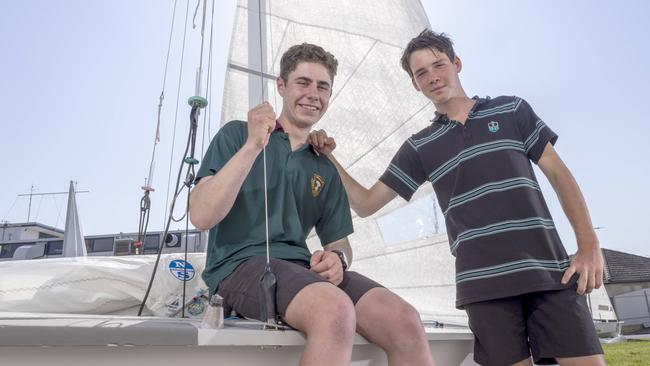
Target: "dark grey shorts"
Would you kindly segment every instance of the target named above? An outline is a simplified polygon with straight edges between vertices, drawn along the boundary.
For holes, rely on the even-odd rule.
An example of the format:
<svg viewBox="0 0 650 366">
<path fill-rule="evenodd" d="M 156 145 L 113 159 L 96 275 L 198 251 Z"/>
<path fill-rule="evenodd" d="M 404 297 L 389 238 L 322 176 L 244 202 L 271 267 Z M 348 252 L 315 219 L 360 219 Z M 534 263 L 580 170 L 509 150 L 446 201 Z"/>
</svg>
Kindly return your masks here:
<svg viewBox="0 0 650 366">
<path fill-rule="evenodd" d="M 256 256 L 247 260 L 238 266 L 232 274 L 219 284 L 218 294 L 224 298 L 224 314 L 229 315 L 232 309 L 239 314 L 248 318 L 260 319 L 260 301 L 261 295 L 259 280 L 264 271 L 266 263 L 266 257 Z M 290 302 L 300 290 L 310 284 L 318 282 L 329 282 L 316 273 L 309 269 L 309 263 L 301 261 L 289 261 L 271 258 L 271 268 L 276 277 L 276 310 L 279 316 L 284 318 L 288 306 Z M 339 286 L 351 299 L 354 304 L 368 291 L 373 288 L 382 286 L 374 281 L 353 271 L 345 271 L 343 280 Z"/>
<path fill-rule="evenodd" d="M 529 357 L 531 353 L 536 364 L 556 364 L 554 357 L 580 357 L 603 353 L 585 297 L 576 293 L 574 287 L 564 290 L 536 292 L 512 297 L 481 302 L 464 305 L 469 317 L 469 325 L 475 337 L 474 360 L 481 365 L 509 365 Z"/>
</svg>

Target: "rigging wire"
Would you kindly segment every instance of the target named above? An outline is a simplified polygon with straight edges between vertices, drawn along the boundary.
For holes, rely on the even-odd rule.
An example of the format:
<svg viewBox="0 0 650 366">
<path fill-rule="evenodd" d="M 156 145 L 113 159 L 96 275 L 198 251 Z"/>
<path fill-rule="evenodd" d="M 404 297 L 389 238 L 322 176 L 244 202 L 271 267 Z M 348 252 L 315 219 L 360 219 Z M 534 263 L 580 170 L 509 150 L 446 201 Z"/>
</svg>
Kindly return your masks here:
<svg viewBox="0 0 650 366">
<path fill-rule="evenodd" d="M 61 214 L 61 210 L 63 206 L 59 206 L 57 201 L 56 196 L 52 195 L 53 198 L 58 211 L 57 215 L 57 219 L 55 224 L 54 227 L 57 227 L 60 219 Z"/>
<path fill-rule="evenodd" d="M 168 174 L 168 180 L 167 184 L 166 197 L 165 210 L 164 217 L 167 217 L 167 215 L 169 204 L 169 196 L 172 173 L 173 158 L 174 154 L 177 124 L 179 107 L 180 93 L 181 86 L 182 80 L 185 50 L 187 27 L 189 11 L 189 0 L 187 2 L 186 9 L 184 27 L 182 46 L 181 57 L 177 90 L 176 105 L 175 111 L 173 132 L 172 139 L 172 144 Z"/>
<path fill-rule="evenodd" d="M 153 149 L 148 178 L 145 182 L 145 187 L 152 188 L 153 172 L 155 163 L 155 159 L 156 149 L 158 142 L 160 142 L 160 132 L 161 114 L 163 105 L 164 97 L 164 93 L 166 85 L 172 40 L 174 28 L 177 3 L 178 0 L 175 0 L 173 10 L 169 36 L 168 45 L 162 83 L 161 93 L 159 97 L 159 100 L 157 116 L 157 123 Z"/>
<path fill-rule="evenodd" d="M 187 197 L 184 217 L 186 222 L 185 229 L 186 244 L 184 250 L 183 283 L 183 287 L 181 307 L 182 312 L 181 317 L 185 317 L 186 290 L 187 286 L 187 259 L 188 253 L 187 238 L 189 234 L 189 219 L 186 217 L 189 211 L 190 197 L 190 190 L 195 178 L 194 164 L 199 163 L 194 157 L 194 153 L 196 140 L 196 136 L 198 124 L 197 122 L 201 107 L 197 104 L 192 104 L 192 111 L 190 115 L 191 122 L 190 135 L 191 143 L 190 150 L 191 148 L 190 156 L 193 160 L 184 159 L 185 162 L 189 164 L 188 171 L 186 177 L 185 185 L 187 188 Z M 207 0 L 203 0 L 203 10 L 201 32 L 201 40 L 199 66 L 196 81 L 196 95 L 200 97 L 201 91 L 201 83 L 203 63 L 203 56 Z M 197 4 L 197 9 L 200 1 Z"/>
<path fill-rule="evenodd" d="M 210 37 L 207 68 L 208 68 L 207 74 L 206 95 L 206 99 L 211 100 L 212 92 L 211 77 L 212 79 L 212 61 L 213 39 L 214 11 L 215 4 L 214 0 L 212 1 L 211 10 Z M 202 134 L 201 145 L 201 156 L 204 156 L 204 147 L 206 140 L 206 121 L 208 126 L 207 130 L 208 132 L 208 141 L 211 136 L 210 129 L 211 131 L 211 119 L 210 121 L 211 109 L 212 103 L 208 105 L 208 111 L 204 115 Z"/>
<path fill-rule="evenodd" d="M 43 199 L 43 196 L 41 196 L 39 200 L 39 202 L 36 213 L 34 220 L 35 221 L 37 221 L 39 216 L 42 203 Z"/>
<path fill-rule="evenodd" d="M 14 207 L 16 203 L 19 198 L 17 195 L 10 207 L 5 214 L 0 222 L 6 222 L 6 219 L 9 214 L 10 214 Z"/>
<path fill-rule="evenodd" d="M 178 0 L 175 0 L 173 9 L 166 57 L 161 92 L 159 99 L 156 129 L 152 152 L 151 161 L 150 161 L 148 178 L 145 179 L 145 184 L 142 188 L 145 192 L 140 203 L 140 214 L 139 218 L 137 242 L 135 243 L 136 251 L 140 251 L 140 254 L 144 254 L 144 244 L 146 237 L 150 215 L 151 200 L 149 196 L 151 191 L 154 191 L 153 186 L 153 175 L 155 167 L 155 159 L 157 146 L 160 141 L 160 132 L 161 116 L 163 104 L 171 50 L 177 5 Z"/>
<path fill-rule="evenodd" d="M 194 158 L 198 124 L 198 118 L 200 114 L 200 109 L 207 105 L 207 100 L 197 95 L 190 98 L 189 102 L 192 107 L 190 114 L 190 129 L 182 161 L 179 168 L 174 190 L 174 194 L 168 216 L 163 235 L 163 240 L 167 238 L 170 226 L 172 221 L 178 222 L 184 219 L 186 220 L 185 229 L 184 265 L 183 268 L 183 286 L 181 308 L 182 313 L 180 317 L 185 317 L 186 292 L 188 279 L 187 266 L 188 248 L 189 222 L 187 215 L 189 208 L 190 191 L 195 179 L 195 165 L 199 162 Z M 201 90 L 201 78 L 203 63 L 203 55 L 207 2 L 204 1 L 202 26 L 201 31 L 201 55 L 197 72 L 196 89 L 196 94 L 200 94 Z M 163 241 L 159 244 L 155 264 L 148 284 L 147 289 L 139 308 L 138 315 L 141 316 L 155 278 L 164 245 Z M 185 212 L 181 219 L 174 219 L 174 210 L 178 197 L 187 187 L 187 194 Z M 184 53 L 187 26 L 187 20 L 189 5 L 189 0 L 186 10 L 186 19 L 183 43 L 183 55 Z M 179 185 L 185 162 L 188 165 L 183 186 Z M 176 114 L 178 114 L 178 103 L 180 92 L 180 86 L 181 80 L 179 76 L 179 92 L 177 95 L 177 109 Z M 170 176 L 171 174 L 171 161 L 170 163 Z M 200 3 L 197 3 L 197 11 Z"/>
</svg>

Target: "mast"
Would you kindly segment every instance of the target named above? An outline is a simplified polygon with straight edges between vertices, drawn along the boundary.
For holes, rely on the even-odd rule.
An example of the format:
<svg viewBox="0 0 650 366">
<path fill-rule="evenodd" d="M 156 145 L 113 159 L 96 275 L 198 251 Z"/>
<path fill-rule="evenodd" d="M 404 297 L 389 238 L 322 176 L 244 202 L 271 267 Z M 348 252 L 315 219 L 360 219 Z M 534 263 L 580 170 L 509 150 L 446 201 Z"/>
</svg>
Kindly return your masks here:
<svg viewBox="0 0 650 366">
<path fill-rule="evenodd" d="M 248 98 L 248 107 L 252 108 L 264 101 L 268 96 L 268 82 L 264 80 L 267 73 L 267 20 L 265 15 L 266 4 L 266 0 L 248 0 L 248 89 L 249 93 Z"/>
</svg>

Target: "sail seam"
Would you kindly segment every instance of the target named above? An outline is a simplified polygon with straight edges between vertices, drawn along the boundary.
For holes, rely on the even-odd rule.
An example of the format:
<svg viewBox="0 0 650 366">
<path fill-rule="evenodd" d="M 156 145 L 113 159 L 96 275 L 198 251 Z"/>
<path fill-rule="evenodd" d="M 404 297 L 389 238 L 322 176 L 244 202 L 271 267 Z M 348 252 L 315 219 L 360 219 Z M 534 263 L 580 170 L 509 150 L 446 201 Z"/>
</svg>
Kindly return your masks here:
<svg viewBox="0 0 650 366">
<path fill-rule="evenodd" d="M 300 25 L 308 27 L 334 31 L 365 38 L 376 41 L 376 42 L 397 48 L 403 51 L 404 47 L 380 40 L 380 39 L 360 33 L 347 31 L 339 28 L 331 27 L 320 25 L 316 25 L 300 22 L 290 18 L 269 14 L 264 12 L 263 14 L 273 17 L 291 22 Z M 249 11 L 249 9 L 245 6 L 238 5 L 238 7 Z"/>
</svg>

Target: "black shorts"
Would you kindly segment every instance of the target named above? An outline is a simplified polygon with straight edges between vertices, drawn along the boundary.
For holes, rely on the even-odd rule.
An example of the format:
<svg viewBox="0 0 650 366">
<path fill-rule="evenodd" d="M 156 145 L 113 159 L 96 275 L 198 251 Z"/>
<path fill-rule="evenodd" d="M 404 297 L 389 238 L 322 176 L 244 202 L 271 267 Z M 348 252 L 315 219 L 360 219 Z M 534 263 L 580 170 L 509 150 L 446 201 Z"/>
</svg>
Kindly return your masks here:
<svg viewBox="0 0 650 366">
<path fill-rule="evenodd" d="M 244 317 L 261 320 L 260 311 L 260 300 L 261 294 L 259 281 L 265 269 L 266 263 L 266 257 L 256 256 L 247 260 L 238 266 L 235 271 L 220 283 L 217 292 L 224 300 L 224 314 L 228 315 L 233 310 Z M 300 290 L 310 284 L 318 282 L 329 282 L 316 273 L 309 269 L 309 263 L 301 261 L 289 261 L 271 258 L 271 267 L 276 279 L 276 311 L 283 320 L 290 302 Z M 352 271 L 345 271 L 343 280 L 338 287 L 344 291 L 351 299 L 354 304 L 368 291 L 373 288 L 382 286 L 369 278 Z"/>
<path fill-rule="evenodd" d="M 574 287 L 564 290 L 536 292 L 507 298 L 492 300 L 464 305 L 469 317 L 469 325 L 475 337 L 474 360 L 481 365 L 509 365 L 529 357 L 531 353 L 536 364 L 556 364 L 554 357 L 580 357 L 603 353 L 585 297 L 576 293 Z"/>
</svg>

